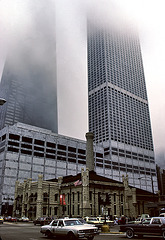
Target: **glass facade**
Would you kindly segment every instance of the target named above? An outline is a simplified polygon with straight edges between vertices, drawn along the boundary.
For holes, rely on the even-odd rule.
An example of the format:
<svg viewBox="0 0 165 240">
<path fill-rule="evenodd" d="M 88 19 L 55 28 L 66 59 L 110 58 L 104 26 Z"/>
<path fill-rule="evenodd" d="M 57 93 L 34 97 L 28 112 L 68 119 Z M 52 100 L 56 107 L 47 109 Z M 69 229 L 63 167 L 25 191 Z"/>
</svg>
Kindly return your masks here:
<svg viewBox="0 0 165 240">
<path fill-rule="evenodd" d="M 155 186 L 155 190 L 157 187 L 157 182 L 155 172 L 155 165 L 153 144 L 151 127 L 148 103 L 145 81 L 140 44 L 138 36 L 135 32 L 122 31 L 95 26 L 88 21 L 88 93 L 89 105 L 88 109 L 89 115 L 89 131 L 94 133 L 94 142 L 104 147 L 105 164 L 106 174 L 110 174 L 114 179 L 121 180 L 122 175 L 128 174 L 130 183 L 135 186 L 142 188 L 146 187 L 148 179 L 151 187 L 151 182 L 154 176 Z"/>
<path fill-rule="evenodd" d="M 33 66 L 30 62 L 31 58 L 29 55 L 30 54 L 26 55 L 26 51 L 21 55 L 19 57 L 19 61 L 24 63 L 26 65 L 25 69 L 21 69 L 22 65 L 13 67 L 9 59 L 5 65 L 0 85 L 0 97 L 6 98 L 6 102 L 0 109 L 0 129 L 8 125 L 12 125 L 18 122 L 29 124 L 39 127 L 49 129 L 57 133 L 58 131 L 57 93 L 56 78 L 56 70 L 49 72 L 46 66 L 41 64 L 37 66 Z"/>
</svg>

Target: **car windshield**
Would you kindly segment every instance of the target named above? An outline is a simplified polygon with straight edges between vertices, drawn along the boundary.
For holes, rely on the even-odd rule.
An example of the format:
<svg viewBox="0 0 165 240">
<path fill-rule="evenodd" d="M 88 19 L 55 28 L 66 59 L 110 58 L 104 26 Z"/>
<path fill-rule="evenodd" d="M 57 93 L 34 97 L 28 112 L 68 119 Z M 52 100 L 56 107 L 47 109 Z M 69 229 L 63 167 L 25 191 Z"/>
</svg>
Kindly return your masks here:
<svg viewBox="0 0 165 240">
<path fill-rule="evenodd" d="M 81 225 L 83 224 L 78 220 L 65 220 L 65 225 L 68 226 Z"/>
<path fill-rule="evenodd" d="M 105 217 L 102 217 L 101 220 L 105 220 Z M 107 220 L 109 220 L 107 216 L 106 219 Z"/>
<path fill-rule="evenodd" d="M 83 219 L 78 219 L 81 223 L 85 223 L 87 222 Z"/>
</svg>

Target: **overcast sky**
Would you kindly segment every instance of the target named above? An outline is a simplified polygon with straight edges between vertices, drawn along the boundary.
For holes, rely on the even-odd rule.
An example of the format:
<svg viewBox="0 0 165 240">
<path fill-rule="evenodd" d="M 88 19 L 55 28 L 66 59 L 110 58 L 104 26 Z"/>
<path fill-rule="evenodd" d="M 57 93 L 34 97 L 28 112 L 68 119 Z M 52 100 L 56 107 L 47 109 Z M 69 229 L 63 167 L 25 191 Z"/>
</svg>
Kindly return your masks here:
<svg viewBox="0 0 165 240">
<path fill-rule="evenodd" d="M 119 13 L 125 14 L 130 21 L 137 24 L 139 30 L 147 89 L 155 151 L 158 163 L 161 158 L 162 167 L 165 161 L 165 146 L 164 142 L 165 136 L 165 70 L 165 16 L 164 12 L 165 8 L 165 0 L 90 0 L 86 1 L 76 0 L 0 0 L 0 75 L 2 70 L 6 53 L 9 50 L 14 46 L 13 42 L 16 43 L 19 35 L 23 35 L 29 38 L 32 36 L 30 34 L 34 19 L 33 13 L 37 14 L 36 8 L 40 5 L 39 18 L 45 17 L 44 12 L 51 7 L 55 9 L 56 15 L 56 23 L 55 32 L 57 40 L 56 48 L 51 50 L 57 52 L 57 72 L 59 124 L 59 133 L 77 138 L 84 139 L 85 134 L 88 130 L 87 99 L 87 66 L 86 61 L 87 57 L 86 48 L 85 21 L 85 14 L 86 10 L 95 15 L 103 14 L 105 16 L 112 14 L 114 10 Z M 49 4 L 47 8 L 45 3 Z"/>
</svg>

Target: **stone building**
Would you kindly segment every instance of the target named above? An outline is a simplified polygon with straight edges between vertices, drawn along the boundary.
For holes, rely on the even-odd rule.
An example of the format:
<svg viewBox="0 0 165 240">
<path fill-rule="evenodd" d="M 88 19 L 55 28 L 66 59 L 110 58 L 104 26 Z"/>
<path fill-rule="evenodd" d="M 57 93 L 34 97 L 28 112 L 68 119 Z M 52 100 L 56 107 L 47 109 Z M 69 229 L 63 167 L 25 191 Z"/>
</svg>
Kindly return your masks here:
<svg viewBox="0 0 165 240">
<path fill-rule="evenodd" d="M 86 216 L 96 216 L 103 215 L 103 207 L 112 220 L 114 216 L 118 216 L 125 215 L 131 218 L 135 217 L 143 213 L 147 213 L 151 214 L 146 206 L 153 196 L 150 192 L 132 187 L 128 185 L 128 177 L 123 177 L 123 182 L 119 182 L 99 175 L 92 171 L 82 169 L 80 173 L 75 176 L 69 175 L 71 176 L 59 177 L 58 179 L 44 180 L 42 175 L 38 175 L 38 181 L 33 183 L 31 179 L 24 180 L 24 183 L 16 182 L 15 195 L 13 214 L 15 216 L 26 216 L 33 219 L 44 216 L 58 217 L 63 216 L 75 217 Z"/>
</svg>

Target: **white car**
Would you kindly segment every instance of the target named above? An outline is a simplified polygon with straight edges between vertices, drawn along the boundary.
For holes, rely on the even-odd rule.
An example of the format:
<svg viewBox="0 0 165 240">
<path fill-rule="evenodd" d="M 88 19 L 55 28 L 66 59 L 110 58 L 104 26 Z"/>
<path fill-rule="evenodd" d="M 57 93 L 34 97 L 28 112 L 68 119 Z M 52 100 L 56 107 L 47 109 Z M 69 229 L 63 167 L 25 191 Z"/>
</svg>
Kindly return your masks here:
<svg viewBox="0 0 165 240">
<path fill-rule="evenodd" d="M 114 221 L 108 219 L 110 218 L 106 217 L 106 224 L 110 225 L 114 225 Z M 103 224 L 105 221 L 105 217 L 99 217 L 101 216 L 97 217 L 98 221 Z"/>
<path fill-rule="evenodd" d="M 69 218 L 67 219 L 63 218 L 65 219 L 60 219 L 54 220 L 48 225 L 42 226 L 40 231 L 43 235 L 44 234 L 49 237 L 53 236 L 60 237 L 66 237 L 67 240 L 71 240 L 75 239 L 84 238 L 84 237 L 88 239 L 89 240 L 93 240 L 94 237 L 97 233 L 98 235 L 98 228 L 90 225 L 89 226 L 85 224 L 85 225 L 81 223 L 78 219 L 74 218 Z"/>
<path fill-rule="evenodd" d="M 20 218 L 19 221 L 25 222 L 29 222 L 29 218 L 24 216 Z"/>
<path fill-rule="evenodd" d="M 98 217 L 86 217 L 84 218 L 87 223 L 90 224 L 94 224 L 96 227 L 101 228 L 103 224 L 103 223 L 100 222 L 97 218 Z"/>
<path fill-rule="evenodd" d="M 88 223 L 82 218 L 77 218 L 83 225 L 92 226 L 96 227 L 94 226 L 96 225 L 89 223 Z"/>
</svg>

